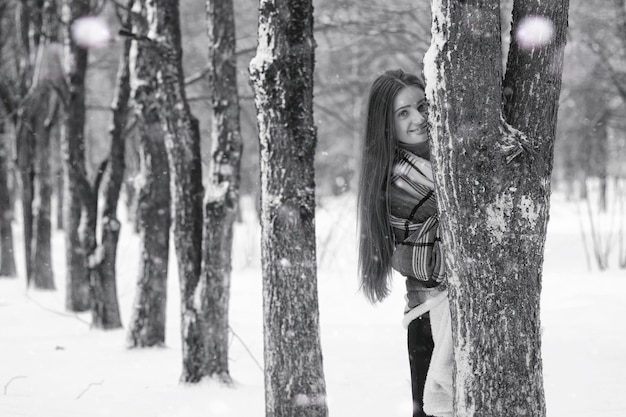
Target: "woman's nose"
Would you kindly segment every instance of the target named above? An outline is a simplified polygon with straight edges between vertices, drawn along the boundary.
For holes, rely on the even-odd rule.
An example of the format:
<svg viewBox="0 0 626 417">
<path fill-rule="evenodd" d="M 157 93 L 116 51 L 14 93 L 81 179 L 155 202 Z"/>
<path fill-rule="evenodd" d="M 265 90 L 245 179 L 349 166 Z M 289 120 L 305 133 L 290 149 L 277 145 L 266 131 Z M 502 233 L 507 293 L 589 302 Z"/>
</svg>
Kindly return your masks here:
<svg viewBox="0 0 626 417">
<path fill-rule="evenodd" d="M 412 116 L 413 122 L 419 123 L 421 123 L 426 119 L 425 115 L 424 115 L 416 109 L 415 109 L 413 113 L 413 118 Z"/>
</svg>

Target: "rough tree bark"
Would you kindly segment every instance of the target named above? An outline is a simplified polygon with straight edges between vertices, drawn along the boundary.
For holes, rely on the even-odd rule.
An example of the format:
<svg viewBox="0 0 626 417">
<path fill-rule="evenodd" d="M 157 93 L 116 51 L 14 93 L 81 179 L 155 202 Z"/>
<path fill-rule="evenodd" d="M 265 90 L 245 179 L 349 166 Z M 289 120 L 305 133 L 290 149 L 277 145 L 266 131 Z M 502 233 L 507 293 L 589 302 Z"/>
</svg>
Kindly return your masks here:
<svg viewBox="0 0 626 417">
<path fill-rule="evenodd" d="M 86 170 L 84 129 L 85 125 L 85 81 L 88 53 L 86 49 L 78 46 L 72 38 L 72 26 L 76 19 L 86 16 L 92 12 L 90 0 L 71 1 L 63 0 L 63 18 L 65 24 L 65 39 L 66 67 L 68 90 L 66 100 L 66 116 L 63 126 L 62 139 L 66 188 L 64 193 L 66 200 L 64 207 L 65 216 L 67 272 L 66 283 L 66 307 L 70 310 L 79 311 L 92 309 L 92 327 L 104 329 L 112 329 L 121 327 L 121 321 L 114 278 L 105 274 L 111 270 L 101 270 L 103 258 L 110 255 L 103 247 L 98 245 L 97 235 L 98 213 L 98 193 L 102 178 L 111 160 L 103 161 L 96 173 L 96 177 L 93 187 L 89 181 Z M 114 259 L 107 258 L 106 262 L 114 262 L 109 268 L 115 268 Z M 119 160 L 113 163 L 119 167 Z"/>
<path fill-rule="evenodd" d="M 181 378 L 182 382 L 198 382 L 203 376 L 203 367 L 205 360 L 201 319 L 194 304 L 194 294 L 200 277 L 202 244 L 202 198 L 203 192 L 200 153 L 200 138 L 198 121 L 191 114 L 187 100 L 184 85 L 184 75 L 182 69 L 182 56 L 179 9 L 177 0 L 150 0 L 143 2 L 147 23 L 146 31 L 134 34 L 150 45 L 153 54 L 152 61 L 157 69 L 156 77 L 158 89 L 157 96 L 159 101 L 158 110 L 164 132 L 170 170 L 173 205 L 173 231 L 180 283 L 181 297 L 181 304 L 183 367 Z"/>
<path fill-rule="evenodd" d="M 211 156 L 209 185 L 205 193 L 203 243 L 203 266 L 199 287 L 201 304 L 199 308 L 203 315 L 206 337 L 205 344 L 206 354 L 205 375 L 211 377 L 216 376 L 226 383 L 231 382 L 228 363 L 228 338 L 229 334 L 228 313 L 232 259 L 233 224 L 237 215 L 240 178 L 240 163 L 242 148 L 239 119 L 239 102 L 237 88 L 237 74 L 235 48 L 235 24 L 233 4 L 232 0 L 224 1 L 206 0 L 209 43 L 209 82 L 212 108 L 210 114 L 211 136 Z"/>
<path fill-rule="evenodd" d="M 85 115 L 85 81 L 88 54 L 87 50 L 78 47 L 72 39 L 71 24 L 78 18 L 89 13 L 90 0 L 63 0 L 62 9 L 64 28 L 65 69 L 68 90 L 66 99 L 65 118 L 62 127 L 62 145 L 64 168 L 64 219 L 66 251 L 66 308 L 71 311 L 86 311 L 91 307 L 87 259 L 79 233 L 83 205 L 82 201 L 93 192 L 87 180 L 85 161 L 85 141 L 84 137 Z"/>
<path fill-rule="evenodd" d="M 35 133 L 34 172 L 33 231 L 31 267 L 31 282 L 34 288 L 50 290 L 55 289 L 54 276 L 52 265 L 51 234 L 51 203 L 52 187 L 50 165 L 50 150 L 51 130 L 56 117 L 58 106 L 55 94 L 50 88 L 42 86 L 41 94 L 34 109 L 35 113 L 32 121 Z"/>
<path fill-rule="evenodd" d="M 50 44 L 58 44 L 58 18 L 56 2 L 52 0 L 44 0 L 41 9 L 41 31 L 47 36 L 38 46 L 33 83 L 29 94 L 32 94 L 31 125 L 34 133 L 33 176 L 33 235 L 31 244 L 32 256 L 30 260 L 32 277 L 31 282 L 35 288 L 48 290 L 55 289 L 54 276 L 52 265 L 51 235 L 51 198 L 53 189 L 50 163 L 52 130 L 57 118 L 59 105 L 57 96 L 53 88 L 53 83 L 58 82 L 48 77 L 48 67 L 56 56 L 50 49 Z"/>
<path fill-rule="evenodd" d="M 116 272 L 117 248 L 121 226 L 121 222 L 117 218 L 117 208 L 125 167 L 125 133 L 128 110 L 128 104 L 130 93 L 128 59 L 130 40 L 126 40 L 123 45 L 116 82 L 116 88 L 112 104 L 112 123 L 109 133 L 111 140 L 110 151 L 106 164 L 108 179 L 102 192 L 104 199 L 100 222 L 101 234 L 98 242 L 97 227 L 97 215 L 98 197 L 100 183 L 97 179 L 89 198 L 83 201 L 89 213 L 87 217 L 89 227 L 84 230 L 83 244 L 89 258 L 89 266 L 90 286 L 92 301 L 92 326 L 103 329 L 114 329 L 122 327 L 117 293 Z"/>
<path fill-rule="evenodd" d="M 27 287 L 31 285 L 32 273 L 32 266 L 31 262 L 32 258 L 33 220 L 34 178 L 34 172 L 33 161 L 35 142 L 32 124 L 32 118 L 28 116 L 29 112 L 25 105 L 18 111 L 17 146 L 17 162 L 21 187 L 21 195 L 22 223 L 24 248 L 25 270 Z"/>
<path fill-rule="evenodd" d="M 324 416 L 328 414 L 322 356 L 320 341 L 316 267 L 314 155 L 316 143 L 316 131 L 313 119 L 313 74 L 314 62 L 313 9 L 311 0 L 260 0 L 259 6 L 258 45 L 256 55 L 250 63 L 251 80 L 255 93 L 261 157 L 261 208 L 266 414 L 271 417 Z"/>
<path fill-rule="evenodd" d="M 63 222 L 64 216 L 64 192 L 65 188 L 62 156 L 61 147 L 62 147 L 61 132 L 59 128 L 58 128 L 53 131 L 53 146 L 51 158 L 54 164 L 53 172 L 54 192 L 56 196 L 55 205 L 55 224 L 56 230 L 64 230 L 64 226 Z M 60 120 L 63 120 L 64 116 L 60 116 Z"/>
<path fill-rule="evenodd" d="M 5 132 L 5 122 L 0 121 L 0 197 L 0 227 L 0 277 L 16 277 L 17 273 L 15 263 L 13 236 L 11 223 L 14 217 L 9 196 L 8 181 L 8 177 L 9 167 L 8 169 L 9 152 L 8 139 Z M 0 117 L 5 117 L 4 112 Z"/>
<path fill-rule="evenodd" d="M 455 361 L 455 416 L 495 416 L 512 415 L 545 416 L 539 313 L 543 252 L 548 218 L 553 149 L 567 20 L 568 0 L 545 2 L 539 0 L 515 1 L 513 11 L 513 34 L 526 16 L 547 17 L 555 33 L 549 44 L 526 49 L 514 39 L 509 52 L 505 78 L 502 73 L 499 1 L 471 1 L 433 0 L 433 41 L 425 59 L 433 154 L 449 276 Z"/>
<path fill-rule="evenodd" d="M 617 32 L 620 42 L 622 49 L 622 56 L 626 57 L 626 7 L 625 0 L 614 0 L 614 5 L 616 13 L 617 25 Z M 618 90 L 624 99 L 624 88 L 620 89 L 618 86 Z"/>
<path fill-rule="evenodd" d="M 140 187 L 137 200 L 137 222 L 139 230 L 141 253 L 136 292 L 126 345 L 133 347 L 162 346 L 165 342 L 165 331 L 170 228 L 171 224 L 169 169 L 163 134 L 159 118 L 152 109 L 143 114 L 139 128 L 141 132 L 141 154 Z"/>
<path fill-rule="evenodd" d="M 18 71 L 17 102 L 12 110 L 15 114 L 16 140 L 17 167 L 19 172 L 19 179 L 21 192 L 22 226 L 25 264 L 25 269 L 27 288 L 30 284 L 31 272 L 31 261 L 32 224 L 33 220 L 32 211 L 33 190 L 32 171 L 33 140 L 28 116 L 27 106 L 19 102 L 25 99 L 33 79 L 32 72 L 34 62 L 35 38 L 40 32 L 40 26 L 36 26 L 37 7 L 26 2 L 20 2 L 17 6 L 16 14 L 17 62 Z"/>
<path fill-rule="evenodd" d="M 171 224 L 170 195 L 170 176 L 162 126 L 158 111 L 156 76 L 157 68 L 153 61 L 154 52 L 151 45 L 144 41 L 132 41 L 130 65 L 132 106 L 138 121 L 140 165 L 137 197 L 136 222 L 140 237 L 141 258 L 134 305 L 126 344 L 131 348 L 163 345 L 165 341 L 165 330 L 170 228 Z M 141 29 L 140 22 L 134 21 L 132 27 L 132 33 L 138 33 Z M 133 9 L 139 17 L 146 11 L 140 4 Z"/>
<path fill-rule="evenodd" d="M 0 153 L 0 272 L 0 277 L 16 277 L 17 273 L 15 261 L 12 222 L 14 218 L 13 207 L 13 200 L 10 193 L 9 187 L 11 151 L 10 139 L 6 132 L 7 120 L 16 120 L 8 115 L 14 114 L 16 103 L 14 95 L 5 84 L 0 89 L 0 103 L 3 107 L 0 113 Z M 0 10 L 0 34 L 6 33 L 5 20 L 7 17 L 8 7 L 2 7 Z M 0 53 L 4 54 L 5 41 L 0 40 Z"/>
</svg>

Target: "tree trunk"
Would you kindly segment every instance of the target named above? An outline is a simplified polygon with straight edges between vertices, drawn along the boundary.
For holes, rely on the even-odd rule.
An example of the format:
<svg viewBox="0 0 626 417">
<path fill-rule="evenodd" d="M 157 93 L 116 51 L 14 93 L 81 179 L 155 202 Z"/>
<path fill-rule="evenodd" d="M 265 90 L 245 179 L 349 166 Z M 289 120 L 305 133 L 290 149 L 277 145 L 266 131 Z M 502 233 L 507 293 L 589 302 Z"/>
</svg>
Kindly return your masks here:
<svg viewBox="0 0 626 417">
<path fill-rule="evenodd" d="M 8 182 L 9 172 L 8 164 L 9 156 L 9 149 L 5 129 L 5 122 L 0 120 L 0 219 L 0 277 L 16 277 L 17 274 L 15 262 L 12 225 L 13 213 L 11 203 L 9 196 Z M 5 117 L 3 112 L 0 117 Z"/>
<path fill-rule="evenodd" d="M 31 286 L 32 278 L 32 263 L 33 215 L 34 181 L 34 172 L 33 161 L 35 141 L 33 129 L 33 118 L 29 116 L 28 103 L 24 108 L 18 111 L 17 147 L 17 160 L 20 174 L 22 211 L 22 222 L 24 249 L 25 270 L 27 287 Z"/>
<path fill-rule="evenodd" d="M 137 216 L 139 228 L 141 253 L 139 272 L 131 322 L 127 338 L 128 347 L 159 346 L 165 344 L 165 330 L 170 227 L 171 223 L 169 169 L 163 134 L 158 116 L 147 108 L 141 123 L 142 136 L 141 181 L 142 185 L 139 191 Z"/>
<path fill-rule="evenodd" d="M 524 17 L 535 15 L 544 16 L 552 22 L 555 37 L 545 46 L 526 49 L 514 40 L 509 52 L 506 77 L 503 85 L 500 37 L 499 2 L 461 2 L 444 0 L 433 3 L 433 41 L 425 59 L 433 153 L 446 259 L 449 275 L 455 362 L 455 416 L 494 416 L 510 415 L 545 416 L 539 311 L 543 254 L 548 216 L 553 149 L 567 20 L 568 1 L 542 2 L 538 0 L 515 2 L 513 12 L 513 34 Z"/>
<path fill-rule="evenodd" d="M 614 0 L 614 4 L 617 20 L 618 21 L 617 28 L 617 32 L 620 42 L 622 50 L 622 56 L 626 56 L 626 7 L 625 0 Z M 618 89 L 619 93 L 623 91 L 622 89 Z"/>
<path fill-rule="evenodd" d="M 56 194 L 55 207 L 55 222 L 56 230 L 64 230 L 63 220 L 64 216 L 64 191 L 65 187 L 64 182 L 64 177 L 62 155 L 61 149 L 62 145 L 61 140 L 61 130 L 57 127 L 53 132 L 53 148 L 51 157 L 54 162 L 53 174 L 54 188 L 54 193 Z M 65 116 L 60 116 L 58 120 L 63 120 Z M 64 110 L 60 109 L 61 115 Z"/>
<path fill-rule="evenodd" d="M 194 295 L 199 280 L 201 267 L 202 223 L 202 198 L 203 192 L 200 153 L 200 137 L 198 123 L 191 114 L 185 93 L 183 72 L 179 9 L 177 0 L 156 0 L 148 2 L 141 1 L 148 26 L 146 33 L 136 33 L 140 36 L 152 36 L 145 42 L 150 49 L 154 66 L 157 70 L 157 76 L 159 105 L 158 110 L 164 132 L 170 170 L 173 205 L 173 231 L 180 283 L 181 297 L 181 305 L 183 365 L 181 380 L 185 382 L 197 382 L 203 377 L 204 354 L 201 318 L 194 305 Z"/>
<path fill-rule="evenodd" d="M 55 94 L 52 90 L 45 87 L 35 108 L 35 116 L 32 120 L 36 131 L 34 162 L 35 166 L 34 185 L 34 201 L 33 210 L 34 214 L 31 267 L 33 287 L 38 289 L 55 290 L 54 275 L 52 266 L 51 235 L 51 206 L 52 180 L 50 166 L 50 148 L 51 131 L 57 111 L 57 106 Z M 41 115 L 47 115 L 43 119 Z"/>
<path fill-rule="evenodd" d="M 28 78 L 28 91 L 22 91 L 25 98 L 20 122 L 22 134 L 28 137 L 21 153 L 25 195 L 24 208 L 28 210 L 25 214 L 25 238 L 27 270 L 27 283 L 39 289 L 55 289 L 52 266 L 50 210 L 52 189 L 50 177 L 50 136 L 57 109 L 56 97 L 46 76 L 49 43 L 57 40 L 58 31 L 55 22 L 56 15 L 55 4 L 50 0 L 29 4 L 29 62 L 28 71 L 24 73 Z M 45 40 L 40 37 L 41 33 L 47 33 Z"/>
<path fill-rule="evenodd" d="M 256 55 L 250 63 L 251 80 L 255 93 L 261 157 L 261 209 L 266 411 L 267 417 L 327 416 L 326 392 L 320 341 L 316 267 L 314 158 L 316 142 L 316 132 L 313 120 L 313 70 L 314 62 L 313 9 L 311 0 L 261 0 L 259 11 L 258 45 Z"/>
<path fill-rule="evenodd" d="M 112 105 L 113 119 L 110 131 L 111 145 L 109 156 L 106 165 L 108 169 L 109 178 L 103 191 L 104 201 L 101 218 L 101 226 L 100 241 L 96 242 L 96 223 L 91 230 L 95 244 L 91 253 L 94 262 L 89 261 L 90 275 L 90 283 L 92 294 L 92 325 L 97 328 L 108 329 L 114 329 L 122 327 L 117 294 L 116 273 L 116 254 L 121 226 L 121 222 L 117 218 L 117 206 L 124 174 L 125 164 L 125 132 L 130 92 L 129 75 L 129 61 L 130 38 L 124 42 L 116 83 L 116 89 Z M 97 197 L 100 183 L 97 179 L 94 189 L 95 205 L 94 210 L 97 214 Z M 128 6 L 132 8 L 132 0 Z"/>
<path fill-rule="evenodd" d="M 85 15 L 89 12 L 89 0 L 63 0 L 63 19 L 66 23 L 65 28 L 65 49 L 66 57 L 65 61 L 68 84 L 68 94 L 66 102 L 66 116 L 63 124 L 62 135 L 62 144 L 65 186 L 64 223 L 66 234 L 66 308 L 71 311 L 84 311 L 90 309 L 89 279 L 86 255 L 79 234 L 79 228 L 81 224 L 82 206 L 82 201 L 88 199 L 92 191 L 87 179 L 85 163 L 85 142 L 84 137 L 85 115 L 85 79 L 88 55 L 87 50 L 79 47 L 74 43 L 71 37 L 71 24 L 75 19 Z"/>
<path fill-rule="evenodd" d="M 12 190 L 9 187 L 9 178 L 13 174 L 10 168 L 11 150 L 9 139 L 6 134 L 6 126 L 7 120 L 14 120 L 15 118 L 8 115 L 15 115 L 16 100 L 13 94 L 3 88 L 1 100 L 2 104 L 2 108 L 0 111 L 0 136 L 0 277 L 17 277 L 15 261 L 12 222 L 14 218 L 13 209 L 14 202 Z M 0 53 L 4 56 L 4 43 L 0 41 Z M 5 21 L 0 21 L 0 25 L 4 25 Z"/>
<path fill-rule="evenodd" d="M 169 259 L 169 238 L 171 221 L 170 198 L 170 176 L 162 126 L 157 110 L 158 104 L 156 94 L 156 77 L 157 67 L 153 64 L 151 46 L 143 42 L 133 42 L 130 63 L 131 84 L 134 88 L 131 94 L 140 134 L 140 181 L 133 181 L 141 186 L 136 192 L 136 221 L 140 236 L 141 258 L 133 311 L 127 339 L 128 347 L 139 347 L 161 345 L 165 343 L 165 329 L 168 267 Z M 133 32 L 140 30 L 140 26 L 134 24 Z"/>
<path fill-rule="evenodd" d="M 207 2 L 207 22 L 209 38 L 209 61 L 211 68 L 209 75 L 209 83 L 212 90 L 212 109 L 210 114 L 212 157 L 210 168 L 210 184 L 206 192 L 204 215 L 203 268 L 200 282 L 201 304 L 200 309 L 204 315 L 207 357 L 205 375 L 218 377 L 226 382 L 230 382 L 228 359 L 228 338 L 229 334 L 228 313 L 232 259 L 233 224 L 237 216 L 240 179 L 240 163 L 242 148 L 239 119 L 239 104 L 237 88 L 237 74 L 235 50 L 235 26 L 233 5 L 232 1 L 221 2 L 211 0 Z"/>
</svg>

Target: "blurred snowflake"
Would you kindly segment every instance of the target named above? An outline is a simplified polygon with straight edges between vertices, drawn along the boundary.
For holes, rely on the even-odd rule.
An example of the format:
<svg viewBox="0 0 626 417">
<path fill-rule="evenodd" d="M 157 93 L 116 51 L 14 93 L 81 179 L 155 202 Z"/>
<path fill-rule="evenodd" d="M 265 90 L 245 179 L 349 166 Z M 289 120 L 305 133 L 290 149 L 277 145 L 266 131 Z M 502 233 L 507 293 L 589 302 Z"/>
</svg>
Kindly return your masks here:
<svg viewBox="0 0 626 417">
<path fill-rule="evenodd" d="M 72 37 L 78 46 L 88 49 L 93 48 L 101 48 L 107 46 L 111 38 L 111 35 L 107 24 L 103 17 L 95 16 L 86 16 L 75 20 L 72 26 Z"/>
<path fill-rule="evenodd" d="M 515 31 L 515 39 L 522 49 L 532 49 L 542 47 L 552 42 L 554 35 L 554 26 L 551 20 L 540 16 L 529 16 L 521 20 Z"/>
</svg>

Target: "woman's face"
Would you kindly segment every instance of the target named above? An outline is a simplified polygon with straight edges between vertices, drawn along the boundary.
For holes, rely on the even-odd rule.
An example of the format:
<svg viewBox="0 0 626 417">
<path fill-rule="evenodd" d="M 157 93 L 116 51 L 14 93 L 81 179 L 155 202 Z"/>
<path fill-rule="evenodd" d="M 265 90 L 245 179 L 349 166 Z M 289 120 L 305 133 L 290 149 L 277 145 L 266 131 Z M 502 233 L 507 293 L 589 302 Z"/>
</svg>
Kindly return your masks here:
<svg viewBox="0 0 626 417">
<path fill-rule="evenodd" d="M 400 142 L 407 144 L 418 144 L 428 141 L 427 114 L 427 105 L 425 99 L 424 91 L 420 88 L 415 86 L 406 86 L 397 94 L 394 100 L 393 115 L 396 134 L 396 139 Z"/>
</svg>

